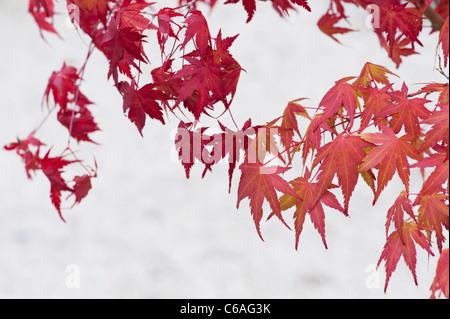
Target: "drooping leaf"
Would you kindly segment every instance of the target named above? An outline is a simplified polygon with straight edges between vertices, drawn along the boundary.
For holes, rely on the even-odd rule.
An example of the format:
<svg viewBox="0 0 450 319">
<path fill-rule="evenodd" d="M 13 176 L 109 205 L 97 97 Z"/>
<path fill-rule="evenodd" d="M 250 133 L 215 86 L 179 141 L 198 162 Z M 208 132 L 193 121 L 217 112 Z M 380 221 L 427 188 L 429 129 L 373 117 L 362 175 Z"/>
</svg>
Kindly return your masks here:
<svg viewBox="0 0 450 319">
<path fill-rule="evenodd" d="M 404 223 L 402 231 L 403 233 L 403 240 L 399 233 L 399 230 L 395 230 L 388 238 L 378 262 L 378 268 L 384 260 L 385 261 L 386 277 L 385 287 L 384 290 L 387 291 L 388 285 L 391 277 L 396 268 L 399 261 L 402 256 L 408 267 L 413 275 L 414 280 L 417 286 L 418 284 L 416 272 L 417 257 L 416 244 L 428 252 L 429 255 L 434 256 L 429 243 L 425 235 L 421 232 L 416 223 L 412 222 L 410 223 Z"/>
<path fill-rule="evenodd" d="M 409 192 L 409 183 L 410 171 L 407 157 L 418 160 L 420 159 L 417 150 L 410 142 L 413 138 L 407 134 L 399 138 L 397 137 L 391 128 L 381 125 L 383 133 L 376 133 L 362 134 L 361 137 L 370 143 L 379 144 L 379 145 L 369 151 L 364 159 L 362 164 L 359 169 L 360 172 L 367 171 L 380 165 L 379 168 L 377 182 L 377 191 L 375 196 L 374 203 L 377 201 L 382 191 L 393 177 L 396 171 L 405 185 L 407 192 Z"/>
<path fill-rule="evenodd" d="M 139 89 L 135 89 L 135 83 L 121 82 L 119 85 L 119 90 L 124 99 L 123 108 L 124 113 L 128 113 L 128 117 L 137 127 L 141 135 L 146 122 L 146 115 L 153 119 L 159 120 L 163 124 L 165 124 L 162 109 L 158 101 L 167 101 L 167 96 L 162 92 L 156 89 L 155 88 L 155 84 L 148 84 Z"/>
<path fill-rule="evenodd" d="M 434 299 L 438 298 L 442 295 L 448 299 L 449 297 L 449 249 L 445 249 L 442 253 L 438 261 L 436 272 L 436 275 L 433 282 L 431 286 L 431 298 Z"/>
<path fill-rule="evenodd" d="M 442 228 L 445 227 L 448 231 L 449 227 L 449 206 L 444 202 L 448 200 L 448 195 L 440 194 L 434 194 L 430 195 L 427 195 L 420 197 L 419 202 L 420 207 L 419 208 L 418 223 L 420 228 L 426 229 L 430 236 L 433 231 L 436 236 L 437 243 L 439 251 L 442 251 L 443 244 L 446 240 Z M 427 230 L 431 228 L 431 231 Z"/>
<path fill-rule="evenodd" d="M 366 155 L 364 148 L 372 147 L 374 145 L 368 142 L 356 135 L 348 135 L 340 134 L 331 142 L 319 149 L 316 156 L 312 167 L 314 168 L 320 164 L 320 172 L 317 178 L 318 182 L 316 190 L 316 197 L 313 202 L 316 203 L 320 198 L 331 186 L 334 176 L 337 175 L 339 187 L 340 187 L 344 196 L 344 213 L 348 215 L 349 202 L 358 180 L 359 174 L 358 169 Z"/>
<path fill-rule="evenodd" d="M 320 198 L 319 201 L 315 202 L 318 191 L 318 183 L 309 182 L 310 175 L 309 170 L 304 177 L 300 177 L 294 180 L 290 183 L 299 197 L 298 199 L 290 194 L 283 195 L 280 199 L 280 206 L 283 211 L 295 206 L 296 210 L 294 214 L 295 223 L 296 241 L 295 247 L 298 249 L 299 239 L 302 232 L 304 223 L 307 215 L 309 215 L 313 224 L 321 236 L 325 248 L 329 248 L 327 246 L 325 234 L 325 213 L 323 208 L 323 204 L 335 209 L 345 214 L 344 208 L 342 208 L 334 194 L 327 190 Z"/>
<path fill-rule="evenodd" d="M 347 111 L 347 115 L 349 119 L 349 123 L 347 127 L 347 131 L 351 129 L 353 125 L 358 102 L 352 85 L 351 85 L 346 82 L 352 78 L 347 78 L 336 82 L 335 86 L 329 90 L 323 98 L 319 105 L 321 107 L 325 110 L 320 120 L 316 125 L 315 130 L 324 121 L 332 118 L 336 116 L 336 115 L 342 107 Z"/>
<path fill-rule="evenodd" d="M 272 166 L 264 167 L 260 162 L 252 163 L 246 161 L 240 166 L 241 174 L 238 193 L 237 209 L 241 201 L 245 198 L 249 198 L 250 202 L 251 212 L 258 233 L 261 239 L 263 239 L 260 229 L 260 222 L 263 216 L 263 203 L 265 198 L 268 201 L 274 214 L 288 227 L 281 214 L 281 209 L 276 190 L 284 194 L 290 194 L 295 197 L 299 197 L 296 193 L 289 184 L 289 183 L 278 175 L 285 173 L 289 169 L 276 166 Z"/>
</svg>

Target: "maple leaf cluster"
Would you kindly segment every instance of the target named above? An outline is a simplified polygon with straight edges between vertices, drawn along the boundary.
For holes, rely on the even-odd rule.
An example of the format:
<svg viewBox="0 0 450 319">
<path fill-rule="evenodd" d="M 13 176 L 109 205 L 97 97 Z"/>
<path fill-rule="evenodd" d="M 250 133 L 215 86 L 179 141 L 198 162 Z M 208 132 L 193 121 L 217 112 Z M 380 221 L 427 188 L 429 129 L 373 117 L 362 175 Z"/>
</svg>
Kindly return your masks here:
<svg viewBox="0 0 450 319">
<path fill-rule="evenodd" d="M 73 206 L 80 203 L 88 194 L 92 187 L 91 179 L 96 177 L 96 169 L 89 169 L 84 166 L 87 171 L 86 175 L 74 176 L 73 179 L 68 179 L 63 176 L 65 172 L 64 169 L 68 166 L 76 163 L 81 164 L 81 160 L 67 160 L 64 154 L 54 157 L 50 156 L 51 147 L 43 157 L 41 154 L 41 148 L 45 146 L 41 141 L 34 136 L 35 132 L 33 132 L 24 140 L 19 140 L 4 147 L 7 151 L 15 151 L 22 159 L 25 165 L 26 172 L 29 179 L 33 178 L 32 174 L 41 171 L 50 183 L 50 195 L 51 201 L 58 212 L 61 219 L 65 222 L 62 212 L 62 194 L 65 193 L 69 197 L 73 196 L 75 197 Z"/>
<path fill-rule="evenodd" d="M 50 199 L 62 219 L 63 193 L 75 197 L 74 204 L 78 204 L 88 195 L 98 171 L 77 158 L 70 143 L 95 143 L 92 136 L 100 130 L 91 111 L 92 103 L 81 91 L 85 66 L 94 50 L 101 52 L 109 63 L 105 78 L 111 80 L 123 100 L 123 111 L 142 136 L 149 119 L 165 124 L 170 116 L 180 119 L 175 140 L 175 147 L 187 178 L 191 176 L 195 163 L 203 165 L 202 178 L 219 163 L 228 162 L 228 190 L 232 189 L 233 175 L 237 169 L 241 173 L 237 193 L 237 208 L 247 198 L 258 235 L 262 238 L 261 221 L 275 217 L 295 233 L 295 248 L 299 249 L 301 236 L 308 216 L 327 249 L 325 218 L 331 209 L 350 217 L 352 196 L 359 182 L 364 182 L 373 194 L 373 206 L 378 202 L 393 179 L 398 177 L 403 186 L 386 216 L 386 242 L 377 266 L 386 265 L 386 289 L 401 257 L 410 269 L 416 284 L 417 247 L 431 256 L 435 255 L 435 245 L 440 255 L 435 279 L 431 287 L 432 297 L 449 296 L 447 235 L 449 228 L 449 101 L 448 78 L 443 70 L 438 70 L 447 78 L 446 83 L 426 83 L 419 91 L 411 92 L 406 82 L 397 89 L 394 80 L 399 76 L 382 66 L 367 62 L 360 74 L 336 81 L 317 106 L 305 107 L 306 99 L 299 99 L 289 102 L 281 116 L 263 125 L 255 125 L 250 118 L 240 127 L 234 120 L 231 110 L 242 69 L 230 50 L 238 36 L 224 37 L 221 30 L 213 37 L 198 2 L 217 7 L 218 0 L 179 1 L 179 6 L 174 8 L 162 7 L 144 0 L 67 0 L 68 10 L 76 5 L 78 17 L 71 22 L 91 40 L 84 65 L 80 69 L 64 64 L 61 69 L 51 75 L 44 95 L 48 113 L 42 122 L 27 138 L 5 146 L 6 151 L 15 151 L 22 159 L 29 179 L 40 170 L 50 182 Z M 449 55 L 448 28 L 448 0 L 441 0 L 436 7 L 428 0 L 330 0 L 330 6 L 318 23 L 319 29 L 339 43 L 337 36 L 354 30 L 337 25 L 342 21 L 348 21 L 346 6 L 353 5 L 367 10 L 369 5 L 378 7 L 379 23 L 373 30 L 391 58 L 399 67 L 403 57 L 415 54 L 415 45 L 422 45 L 419 36 L 424 28 L 423 16 L 430 17 L 436 30 L 440 29 L 437 55 L 447 68 Z M 58 156 L 50 156 L 51 146 L 43 157 L 40 150 L 46 145 L 35 136 L 54 111 L 58 122 L 69 131 L 68 147 Z M 58 34 L 53 24 L 54 10 L 53 0 L 29 0 L 29 11 L 36 21 L 42 36 L 45 32 Z M 276 12 L 283 16 L 299 7 L 311 11 L 307 0 L 270 0 Z M 241 0 L 250 22 L 256 13 L 256 0 Z M 148 59 L 149 45 L 160 52 L 161 62 L 156 68 Z M 67 169 L 77 165 L 86 173 L 66 179 Z M 236 128 L 230 129 L 218 119 L 228 112 Z M 203 118 L 217 120 L 219 130 L 200 125 Z M 412 183 L 412 169 L 423 175 L 423 182 Z M 411 185 L 422 185 L 416 194 L 411 191 Z M 292 215 L 293 227 L 285 216 L 289 210 Z M 269 203 L 270 213 L 264 211 L 264 202 Z M 149 75 L 149 82 L 142 84 L 140 79 Z M 228 0 L 224 4 L 236 4 L 239 0 Z M 290 179 L 287 174 L 298 174 Z"/>
</svg>

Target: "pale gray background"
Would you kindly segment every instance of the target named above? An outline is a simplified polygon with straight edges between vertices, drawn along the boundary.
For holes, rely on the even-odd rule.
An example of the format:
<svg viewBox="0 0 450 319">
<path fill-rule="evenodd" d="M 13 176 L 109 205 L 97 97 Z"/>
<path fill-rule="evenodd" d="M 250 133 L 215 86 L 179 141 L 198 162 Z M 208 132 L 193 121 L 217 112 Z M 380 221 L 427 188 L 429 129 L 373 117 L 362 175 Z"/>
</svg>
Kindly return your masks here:
<svg viewBox="0 0 450 319">
<path fill-rule="evenodd" d="M 192 180 L 186 181 L 182 166 L 171 161 L 171 133 L 178 123 L 175 118 L 165 127 L 149 120 L 143 140 L 134 126 L 121 114 L 122 100 L 110 81 L 106 82 L 107 60 L 97 51 L 88 64 L 82 91 L 96 103 L 92 110 L 103 131 L 94 137 L 102 146 L 82 145 L 80 156 L 91 162 L 94 155 L 99 165 L 99 175 L 90 194 L 79 207 L 65 212 L 67 224 L 61 222 L 49 199 L 49 184 L 45 177 L 38 175 L 33 182 L 27 180 L 20 157 L 0 150 L 0 297 L 9 298 L 296 298 L 428 298 L 436 262 L 420 251 L 418 261 L 419 289 L 414 284 L 411 274 L 402 260 L 392 278 L 387 296 L 383 293 L 384 271 L 379 274 L 380 288 L 369 289 L 366 284 L 372 265 L 377 262 L 385 241 L 384 227 L 386 212 L 399 192 L 398 176 L 381 198 L 378 207 L 371 207 L 372 196 L 366 186 L 360 183 L 351 203 L 350 220 L 331 209 L 327 215 L 327 238 L 330 250 L 324 250 L 320 237 L 308 219 L 297 252 L 294 248 L 294 234 L 275 220 L 261 225 L 265 243 L 258 238 L 246 200 L 236 211 L 237 174 L 231 195 L 227 193 L 227 167 L 223 164 L 204 180 L 200 179 L 201 167 L 194 168 Z M 409 57 L 399 70 L 387 59 L 374 34 L 365 27 L 366 14 L 360 12 L 351 20 L 360 33 L 340 38 L 345 45 L 338 45 L 319 31 L 315 24 L 326 9 L 328 1 L 311 1 L 312 13 L 301 10 L 289 19 L 281 20 L 268 3 L 258 3 L 257 13 L 250 24 L 245 24 L 246 14 L 241 5 L 218 6 L 209 16 L 211 32 L 215 35 L 221 27 L 225 36 L 241 33 L 231 51 L 247 72 L 243 74 L 232 110 L 239 124 L 251 117 L 255 123 L 263 123 L 281 115 L 286 102 L 301 97 L 310 97 L 305 106 L 315 106 L 337 79 L 358 74 L 366 61 L 384 65 L 399 74 L 414 89 L 416 83 L 443 80 L 433 69 L 437 35 L 421 37 L 426 47 L 418 49 L 423 55 Z M 64 61 L 79 67 L 83 63 L 87 47 L 74 30 L 65 27 L 66 16 L 62 14 L 56 20 L 64 42 L 49 34 L 47 44 L 41 40 L 33 19 L 27 13 L 27 1 L 0 0 L 0 146 L 13 141 L 17 136 L 24 137 L 40 122 L 44 114 L 39 105 L 50 73 L 60 68 Z M 65 146 L 67 133 L 52 117 L 38 135 L 43 141 L 55 144 L 55 150 Z M 80 273 L 80 289 L 67 289 L 67 265 L 78 265 Z M 62 12 L 64 0 L 57 8 Z M 160 62 L 152 58 L 155 67 Z"/>
</svg>

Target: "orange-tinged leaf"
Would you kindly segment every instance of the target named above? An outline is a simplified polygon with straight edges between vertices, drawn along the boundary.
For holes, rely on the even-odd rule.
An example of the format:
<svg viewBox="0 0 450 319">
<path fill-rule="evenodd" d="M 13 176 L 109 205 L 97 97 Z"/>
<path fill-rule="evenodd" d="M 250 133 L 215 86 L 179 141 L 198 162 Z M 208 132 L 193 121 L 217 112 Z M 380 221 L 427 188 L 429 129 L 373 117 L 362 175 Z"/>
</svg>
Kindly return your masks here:
<svg viewBox="0 0 450 319">
<path fill-rule="evenodd" d="M 398 77 L 398 76 L 387 69 L 385 67 L 367 62 L 364 66 L 359 76 L 353 84 L 353 86 L 366 87 L 370 85 L 372 81 L 387 86 L 391 83 L 390 82 L 387 75 L 392 75 Z"/>
</svg>

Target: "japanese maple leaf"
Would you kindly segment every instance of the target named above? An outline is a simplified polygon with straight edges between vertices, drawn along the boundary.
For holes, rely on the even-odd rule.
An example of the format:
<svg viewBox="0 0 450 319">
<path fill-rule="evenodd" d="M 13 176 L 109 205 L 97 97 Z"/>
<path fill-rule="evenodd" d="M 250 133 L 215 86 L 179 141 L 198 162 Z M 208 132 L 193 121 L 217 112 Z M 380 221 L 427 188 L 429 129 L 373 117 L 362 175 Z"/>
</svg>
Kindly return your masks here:
<svg viewBox="0 0 450 319">
<path fill-rule="evenodd" d="M 54 10 L 54 5 L 53 0 L 29 0 L 29 7 L 28 11 L 33 17 L 39 28 L 40 33 L 43 38 L 43 31 L 53 33 L 59 36 L 58 32 L 55 30 L 54 26 L 53 17 L 55 13 Z"/>
<path fill-rule="evenodd" d="M 4 146 L 4 149 L 8 151 L 15 151 L 17 155 L 21 157 L 25 165 L 26 172 L 28 179 L 32 179 L 31 171 L 35 171 L 40 169 L 40 158 L 39 153 L 40 147 L 44 145 L 40 140 L 34 137 L 35 132 L 34 131 L 24 140 L 17 139 L 19 141 Z M 30 147 L 36 148 L 36 151 L 31 150 Z"/>
<path fill-rule="evenodd" d="M 359 174 L 358 169 L 366 155 L 364 148 L 373 146 L 373 144 L 367 142 L 357 135 L 348 135 L 340 134 L 331 142 L 320 148 L 317 153 L 312 167 L 314 168 L 320 164 L 320 172 L 318 176 L 318 181 L 316 191 L 316 199 L 312 202 L 316 203 L 327 190 L 331 187 L 334 176 L 337 175 L 339 187 L 340 187 L 344 196 L 344 212 L 347 216 L 350 198 L 354 190 L 358 180 Z"/>
<path fill-rule="evenodd" d="M 409 47 L 412 43 L 410 39 L 401 37 L 403 36 L 398 36 L 390 46 L 388 44 L 384 37 L 380 37 L 380 45 L 388 52 L 391 59 L 396 65 L 398 69 L 403 61 L 402 57 L 405 57 L 417 54 L 419 53 L 413 48 Z"/>
<path fill-rule="evenodd" d="M 132 0 L 125 0 L 122 5 L 118 13 L 120 17 L 120 28 L 126 27 L 130 27 L 142 30 L 146 29 L 150 25 L 150 20 L 142 15 L 144 9 L 154 4 L 152 3 L 148 3 L 140 1 L 134 2 L 132 4 Z"/>
<path fill-rule="evenodd" d="M 224 86 L 221 78 L 222 72 L 220 66 L 214 63 L 211 57 L 205 61 L 189 56 L 185 56 L 184 58 L 188 63 L 179 71 L 175 74 L 174 79 L 183 79 L 184 81 L 179 93 L 175 107 L 179 105 L 182 101 L 189 99 L 195 92 L 196 96 L 196 104 L 192 106 L 195 108 L 188 110 L 194 114 L 196 121 L 200 118 L 201 114 L 206 112 L 208 107 L 212 109 L 211 94 L 221 97 L 225 96 Z"/>
<path fill-rule="evenodd" d="M 443 294 L 448 300 L 449 296 L 449 249 L 447 249 L 442 252 L 437 264 L 436 275 L 430 289 L 432 293 L 431 298 L 435 299 Z"/>
<path fill-rule="evenodd" d="M 415 206 L 421 197 L 438 193 L 442 190 L 442 185 L 446 183 L 448 184 L 449 178 L 449 160 L 448 153 L 437 153 L 433 154 L 426 158 L 413 165 L 409 166 L 411 168 L 424 168 L 431 167 L 435 168 L 434 170 L 428 177 L 423 184 L 422 188 L 419 195 L 414 203 Z"/>
<path fill-rule="evenodd" d="M 63 169 L 67 166 L 77 161 L 70 161 L 66 160 L 61 157 L 50 157 L 50 149 L 45 156 L 41 159 L 40 164 L 42 170 L 48 179 L 51 187 L 50 191 L 50 195 L 52 203 L 57 210 L 61 219 L 65 222 L 61 210 L 61 196 L 63 191 L 71 192 L 75 191 L 67 185 L 67 183 L 62 176 Z"/>
<path fill-rule="evenodd" d="M 289 2 L 289 0 L 270 0 L 272 3 L 274 8 L 277 12 L 287 14 L 289 9 L 293 9 L 292 5 Z M 256 10 L 256 0 L 242 0 L 243 5 L 248 15 L 247 23 L 251 21 L 253 17 Z M 311 11 L 309 6 L 307 0 L 290 0 L 291 3 L 296 4 L 305 8 L 306 10 Z M 224 4 L 237 3 L 241 0 L 227 0 Z M 265 1 L 267 0 L 262 0 Z"/>
<path fill-rule="evenodd" d="M 364 66 L 359 76 L 352 85 L 363 88 L 368 87 L 371 83 L 375 82 L 384 85 L 385 87 L 391 85 L 389 80 L 388 75 L 392 75 L 398 77 L 398 76 L 382 66 L 367 62 Z"/>
<path fill-rule="evenodd" d="M 78 204 L 87 196 L 89 192 L 92 188 L 92 184 L 91 180 L 93 176 L 85 174 L 86 175 L 80 176 L 75 176 L 73 182 L 74 180 L 75 184 L 73 187 L 73 195 L 75 196 L 75 200 L 74 205 Z"/>
<path fill-rule="evenodd" d="M 438 144 L 442 142 L 448 145 L 449 143 L 449 111 L 448 104 L 441 103 L 441 109 L 437 109 L 432 112 L 430 116 L 423 121 L 422 124 L 432 125 L 431 129 L 427 131 L 425 136 L 424 141 L 419 150 L 420 151 L 425 151 L 436 146 Z"/>
<path fill-rule="evenodd" d="M 380 7 L 380 27 L 375 30 L 379 33 L 385 32 L 388 46 L 392 49 L 398 33 L 402 34 L 405 37 L 410 40 L 412 44 L 417 43 L 422 46 L 422 44 L 418 38 L 419 34 L 422 29 L 422 16 L 423 12 L 419 10 L 407 8 L 408 3 L 402 3 L 398 0 L 383 0 L 383 1 Z"/>
<path fill-rule="evenodd" d="M 209 29 L 208 24 L 201 11 L 194 10 L 189 13 L 189 16 L 186 20 L 187 26 L 185 38 L 182 44 L 182 49 L 186 46 L 189 41 L 195 37 L 195 43 L 200 54 L 200 56 L 205 56 L 207 49 L 211 44 L 211 37 Z"/>
<path fill-rule="evenodd" d="M 251 21 L 255 13 L 256 9 L 256 0 L 242 0 L 243 5 L 248 15 L 247 23 Z M 237 3 L 241 0 L 228 0 L 224 3 L 226 4 Z"/>
<path fill-rule="evenodd" d="M 238 191 L 237 209 L 239 208 L 240 202 L 245 198 L 249 198 L 250 202 L 251 212 L 258 234 L 263 241 L 263 238 L 260 229 L 260 222 L 263 216 L 263 208 L 264 198 L 268 201 L 274 215 L 276 216 L 288 227 L 281 214 L 281 209 L 277 194 L 277 190 L 284 194 L 290 194 L 295 197 L 299 197 L 296 193 L 289 184 L 289 183 L 278 175 L 285 173 L 289 168 L 275 166 L 265 167 L 259 162 L 253 163 L 246 161 L 240 166 L 241 176 Z"/>
<path fill-rule="evenodd" d="M 59 105 L 63 109 L 67 108 L 68 104 L 74 102 L 79 106 L 84 107 L 92 103 L 80 90 L 77 82 L 80 78 L 78 71 L 75 67 L 69 66 L 64 63 L 60 71 L 54 72 L 49 79 L 46 90 L 44 94 L 44 98 L 48 106 L 49 102 L 50 95 L 52 96 L 55 104 Z"/>
<path fill-rule="evenodd" d="M 382 124 L 387 124 L 387 121 L 382 121 L 379 117 L 380 114 L 384 114 L 381 112 L 393 103 L 391 101 L 391 97 L 389 94 L 392 86 L 388 85 L 381 89 L 369 87 L 369 88 L 363 90 L 364 94 L 364 101 L 363 110 L 361 114 L 361 123 L 359 132 L 361 133 L 363 131 L 369 126 L 372 119 L 374 119 L 375 125 Z"/>
<path fill-rule="evenodd" d="M 402 192 L 396 200 L 392 207 L 388 210 L 386 226 L 386 236 L 388 235 L 391 223 L 394 222 L 395 228 L 398 232 L 399 236 L 404 244 L 403 230 L 405 213 L 411 218 L 417 222 L 413 209 L 412 202 L 408 197 L 406 193 Z"/>
<path fill-rule="evenodd" d="M 311 221 L 321 236 L 324 245 L 327 250 L 327 246 L 325 234 L 325 215 L 322 203 L 343 213 L 345 212 L 339 203 L 334 194 L 327 190 L 320 198 L 318 202 L 315 202 L 317 191 L 318 193 L 318 183 L 313 183 L 309 181 L 310 175 L 308 169 L 304 177 L 297 178 L 290 183 L 299 197 L 295 197 L 290 194 L 283 195 L 280 199 L 280 204 L 282 211 L 284 211 L 294 206 L 297 208 L 294 214 L 296 238 L 296 249 L 298 249 L 299 239 L 302 232 L 305 220 L 308 214 L 310 217 Z"/>
<path fill-rule="evenodd" d="M 164 52 L 165 44 L 168 38 L 170 37 L 174 38 L 178 40 L 178 36 L 174 32 L 172 25 L 177 25 L 173 20 L 173 18 L 183 16 L 183 15 L 177 12 L 170 8 L 163 8 L 156 14 L 158 25 L 156 26 L 152 23 L 148 28 L 157 30 L 157 35 L 159 44 L 162 52 Z"/>
<path fill-rule="evenodd" d="M 196 130 L 193 123 L 185 123 L 181 121 L 178 127 L 177 134 L 175 140 L 175 146 L 178 152 L 179 159 L 184 167 L 186 175 L 186 178 L 190 179 L 190 172 L 192 168 L 197 160 L 205 165 L 205 171 L 202 176 L 205 176 L 205 172 L 215 163 L 210 154 L 210 151 L 206 148 L 212 140 L 212 137 L 206 134 L 207 126 Z"/>
<path fill-rule="evenodd" d="M 132 80 L 131 67 L 132 66 L 140 72 L 140 69 L 135 60 L 145 63 L 147 63 L 148 59 L 145 54 L 142 47 L 142 43 L 145 42 L 145 36 L 132 27 L 120 27 L 120 20 L 118 17 L 111 20 L 107 30 L 101 41 L 101 50 L 104 52 L 110 63 L 108 78 L 113 77 L 115 83 L 118 84 L 118 72 L 124 73 Z"/>
<path fill-rule="evenodd" d="M 280 129 L 280 136 L 282 137 L 281 142 L 284 147 L 287 148 L 291 147 L 293 143 L 294 133 L 295 133 L 301 138 L 301 134 L 298 125 L 297 116 L 301 116 L 311 120 L 309 115 L 304 107 L 298 103 L 305 99 L 299 99 L 289 102 L 283 114 L 282 121 Z"/>
<path fill-rule="evenodd" d="M 399 230 L 395 230 L 388 238 L 378 262 L 378 268 L 384 260 L 385 262 L 386 275 L 385 290 L 386 293 L 388 287 L 389 281 L 396 268 L 399 261 L 402 256 L 408 267 L 412 273 L 414 278 L 415 284 L 418 285 L 416 273 L 417 256 L 416 245 L 417 244 L 429 253 L 429 255 L 434 256 L 429 243 L 425 235 L 420 230 L 415 222 L 404 223 L 402 231 L 403 235 L 403 240 L 399 233 Z"/>
<path fill-rule="evenodd" d="M 324 121 L 335 117 L 339 110 L 343 107 L 347 112 L 350 121 L 348 125 L 347 130 L 349 130 L 353 126 L 355 114 L 357 107 L 357 99 L 352 85 L 351 85 L 346 82 L 352 78 L 346 78 L 336 82 L 335 86 L 329 90 L 323 98 L 319 105 L 319 106 L 325 109 L 320 121 L 316 125 L 315 130 Z"/>
<path fill-rule="evenodd" d="M 420 98 L 408 98 L 408 88 L 404 82 L 401 91 L 388 92 L 395 104 L 394 112 L 395 112 L 390 121 L 389 126 L 397 135 L 403 127 L 406 133 L 416 139 L 421 133 L 421 129 L 419 123 L 420 119 L 425 119 L 429 117 L 430 111 L 424 105 L 432 101 Z"/>
<path fill-rule="evenodd" d="M 74 111 L 70 109 L 60 109 L 57 115 L 58 121 L 70 131 L 70 135 L 79 142 L 82 141 L 90 142 L 96 144 L 89 135 L 95 132 L 100 130 L 91 113 L 85 106 Z"/>
<path fill-rule="evenodd" d="M 311 121 L 310 125 L 309 125 L 305 134 L 304 135 L 304 141 L 302 149 L 302 154 L 303 164 L 305 164 L 310 153 L 316 151 L 321 147 L 322 141 L 322 137 L 323 135 L 321 130 L 327 131 L 333 133 L 330 128 L 326 121 L 321 120 L 322 115 L 316 115 Z M 319 127 L 323 130 L 316 129 L 316 127 Z"/>
<path fill-rule="evenodd" d="M 131 85 L 127 82 L 121 82 L 119 85 L 119 90 L 123 96 L 124 100 L 123 107 L 124 113 L 128 113 L 128 117 L 137 127 L 141 135 L 146 122 L 147 114 L 150 118 L 158 120 L 163 124 L 165 124 L 162 109 L 158 101 L 167 101 L 167 96 L 162 92 L 154 88 L 157 85 L 150 83 L 137 90 L 133 81 Z"/>
<path fill-rule="evenodd" d="M 234 131 L 226 127 L 219 122 L 219 124 L 223 132 L 212 136 L 212 140 L 210 144 L 212 147 L 211 156 L 215 164 L 216 163 L 228 156 L 229 167 L 228 171 L 229 177 L 229 191 L 231 191 L 232 181 L 234 171 L 241 157 L 241 151 L 245 151 L 247 150 L 251 140 L 250 135 L 252 135 L 256 132 L 251 128 L 251 119 L 249 119 L 239 131 Z M 206 167 L 204 173 L 211 167 Z"/>
<path fill-rule="evenodd" d="M 337 23 L 344 19 L 342 16 L 331 12 L 327 12 L 326 14 L 321 17 L 317 24 L 320 30 L 328 36 L 338 43 L 342 43 L 335 37 L 335 35 L 340 34 L 344 34 L 355 31 L 353 29 L 336 26 Z"/>
<path fill-rule="evenodd" d="M 295 11 L 295 9 L 292 4 L 297 4 L 295 5 L 301 6 L 308 11 L 312 11 L 307 2 L 309 0 L 270 0 L 272 3 L 273 8 L 281 15 L 279 16 L 287 15 L 288 17 L 290 9 Z"/>
<path fill-rule="evenodd" d="M 438 247 L 439 251 L 442 252 L 443 244 L 446 240 L 442 230 L 443 226 L 448 230 L 449 228 L 449 206 L 444 202 L 448 200 L 448 195 L 440 194 L 431 194 L 420 197 L 419 202 L 420 208 L 419 206 L 418 224 L 421 229 L 427 229 L 431 228 L 435 232 L 436 236 L 436 240 Z"/>
<path fill-rule="evenodd" d="M 361 137 L 370 143 L 379 144 L 367 153 L 367 155 L 364 159 L 362 164 L 359 168 L 359 172 L 367 171 L 380 165 L 379 168 L 377 184 L 377 191 L 375 196 L 374 203 L 377 201 L 382 191 L 393 177 L 396 170 L 405 186 L 408 193 L 409 191 L 409 183 L 410 171 L 407 157 L 418 160 L 420 159 L 417 150 L 410 142 L 413 138 L 409 135 L 405 135 L 399 138 L 395 134 L 391 128 L 381 125 L 383 133 L 376 133 L 362 134 Z"/>
<path fill-rule="evenodd" d="M 443 54 L 444 58 L 444 66 L 447 67 L 449 58 L 449 19 L 448 15 L 445 21 L 445 22 L 441 28 L 440 34 L 439 37 L 439 44 L 442 49 Z M 447 13 L 448 14 L 448 10 Z"/>
</svg>

